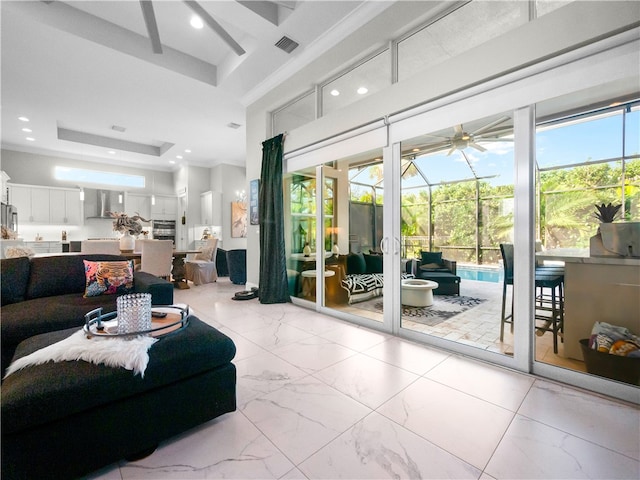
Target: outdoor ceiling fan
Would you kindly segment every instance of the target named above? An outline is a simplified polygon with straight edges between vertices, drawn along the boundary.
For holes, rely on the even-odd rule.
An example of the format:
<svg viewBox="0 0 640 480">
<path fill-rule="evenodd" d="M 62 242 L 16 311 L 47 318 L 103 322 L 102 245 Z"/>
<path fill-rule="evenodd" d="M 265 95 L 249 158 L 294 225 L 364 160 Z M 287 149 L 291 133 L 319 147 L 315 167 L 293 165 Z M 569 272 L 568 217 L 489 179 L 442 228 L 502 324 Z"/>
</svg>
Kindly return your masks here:
<svg viewBox="0 0 640 480">
<path fill-rule="evenodd" d="M 466 148 L 470 147 L 482 152 L 488 150 L 477 142 L 501 142 L 510 140 L 502 138 L 498 138 L 495 131 L 489 133 L 490 130 L 511 118 L 507 116 L 503 116 L 471 132 L 466 131 L 462 124 L 453 126 L 454 134 L 452 137 L 441 137 L 446 139 L 438 143 L 428 145 L 419 152 L 422 154 L 432 153 L 443 150 L 448 149 L 447 157 L 457 150 L 463 152 Z M 492 136 L 484 136 L 488 134 Z"/>
</svg>

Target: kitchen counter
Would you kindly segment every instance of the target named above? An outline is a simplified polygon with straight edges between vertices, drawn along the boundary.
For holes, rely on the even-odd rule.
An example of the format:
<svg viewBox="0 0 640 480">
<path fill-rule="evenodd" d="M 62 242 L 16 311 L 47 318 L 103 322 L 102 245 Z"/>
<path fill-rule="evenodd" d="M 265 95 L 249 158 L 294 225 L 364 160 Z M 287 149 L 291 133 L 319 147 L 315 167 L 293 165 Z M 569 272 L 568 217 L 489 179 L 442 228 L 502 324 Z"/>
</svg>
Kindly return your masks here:
<svg viewBox="0 0 640 480">
<path fill-rule="evenodd" d="M 636 335 L 640 335 L 640 258 L 607 256 L 598 257 L 589 255 L 587 250 L 559 249 L 536 253 L 536 259 L 541 260 L 563 261 L 565 265 L 565 278 L 564 353 L 566 357 L 582 360 L 582 353 L 579 340 L 589 337 L 594 323 L 598 321 L 625 327 Z"/>
<path fill-rule="evenodd" d="M 62 252 L 62 245 L 61 241 L 37 240 L 39 241 L 25 241 L 24 244 L 27 247 L 32 249 L 36 253 L 57 253 Z"/>
<path fill-rule="evenodd" d="M 579 249 L 557 248 L 559 249 L 548 250 L 540 252 L 536 252 L 536 260 L 560 261 L 574 263 L 613 265 L 619 265 L 640 266 L 640 257 L 600 256 L 589 256 L 589 249 Z"/>
</svg>

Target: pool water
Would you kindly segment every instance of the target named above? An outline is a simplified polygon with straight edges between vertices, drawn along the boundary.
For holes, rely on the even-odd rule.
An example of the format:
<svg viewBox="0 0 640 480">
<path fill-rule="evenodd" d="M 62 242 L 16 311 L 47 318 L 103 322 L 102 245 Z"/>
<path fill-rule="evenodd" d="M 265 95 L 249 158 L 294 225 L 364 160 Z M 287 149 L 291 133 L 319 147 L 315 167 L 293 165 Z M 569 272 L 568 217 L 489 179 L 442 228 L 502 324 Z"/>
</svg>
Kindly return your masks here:
<svg viewBox="0 0 640 480">
<path fill-rule="evenodd" d="M 457 275 L 463 279 L 480 281 L 497 283 L 502 281 L 502 274 L 501 270 L 493 268 L 470 266 L 457 266 Z"/>
</svg>

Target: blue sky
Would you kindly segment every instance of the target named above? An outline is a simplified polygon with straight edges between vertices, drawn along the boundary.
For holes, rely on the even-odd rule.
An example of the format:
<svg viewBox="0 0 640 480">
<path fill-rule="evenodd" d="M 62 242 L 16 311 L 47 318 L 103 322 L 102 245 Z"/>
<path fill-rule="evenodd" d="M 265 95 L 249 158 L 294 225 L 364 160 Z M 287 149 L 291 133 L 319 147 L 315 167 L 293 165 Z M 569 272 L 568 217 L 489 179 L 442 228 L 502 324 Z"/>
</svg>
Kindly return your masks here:
<svg viewBox="0 0 640 480">
<path fill-rule="evenodd" d="M 622 143 L 623 120 L 621 114 L 602 116 L 586 121 L 565 124 L 560 128 L 541 128 L 536 135 L 537 162 L 540 168 L 581 163 L 587 161 L 622 157 L 623 152 Z M 495 142 L 481 144 L 488 150 L 484 153 L 469 147 L 464 150 L 478 176 L 497 176 L 487 181 L 494 185 L 504 185 L 513 184 L 513 142 Z M 416 163 L 426 175 L 430 183 L 435 184 L 442 182 L 474 178 L 461 153 L 457 151 L 448 156 L 443 152 L 417 158 Z M 626 115 L 626 155 L 640 152 L 640 108 Z M 412 178 L 403 182 L 403 189 L 421 185 L 420 178 Z"/>
</svg>

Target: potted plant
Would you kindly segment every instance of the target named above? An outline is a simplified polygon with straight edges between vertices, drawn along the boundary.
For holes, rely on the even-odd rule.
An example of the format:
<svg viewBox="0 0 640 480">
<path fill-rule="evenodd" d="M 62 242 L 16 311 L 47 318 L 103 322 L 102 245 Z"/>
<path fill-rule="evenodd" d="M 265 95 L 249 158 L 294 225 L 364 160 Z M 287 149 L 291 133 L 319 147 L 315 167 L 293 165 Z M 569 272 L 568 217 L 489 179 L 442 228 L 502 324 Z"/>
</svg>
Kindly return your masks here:
<svg viewBox="0 0 640 480">
<path fill-rule="evenodd" d="M 595 205 L 597 212 L 595 216 L 601 223 L 598 228 L 597 234 L 590 239 L 590 254 L 593 256 L 609 256 L 640 257 L 640 222 L 623 222 L 613 223 L 617 218 L 622 206 L 621 204 L 615 205 L 611 203 L 607 204 L 602 203 L 601 205 Z"/>
<path fill-rule="evenodd" d="M 114 218 L 113 225 L 113 230 L 122 234 L 120 241 L 120 251 L 133 251 L 135 244 L 135 238 L 142 233 L 142 225 L 140 221 L 149 222 L 137 213 L 137 211 L 135 216 L 129 217 L 125 212 L 108 212 L 111 217 Z"/>
<path fill-rule="evenodd" d="M 602 223 L 613 223 L 617 216 L 623 204 L 613 205 L 612 203 L 606 204 L 602 203 L 601 205 L 595 205 L 597 212 L 594 216 Z"/>
</svg>

